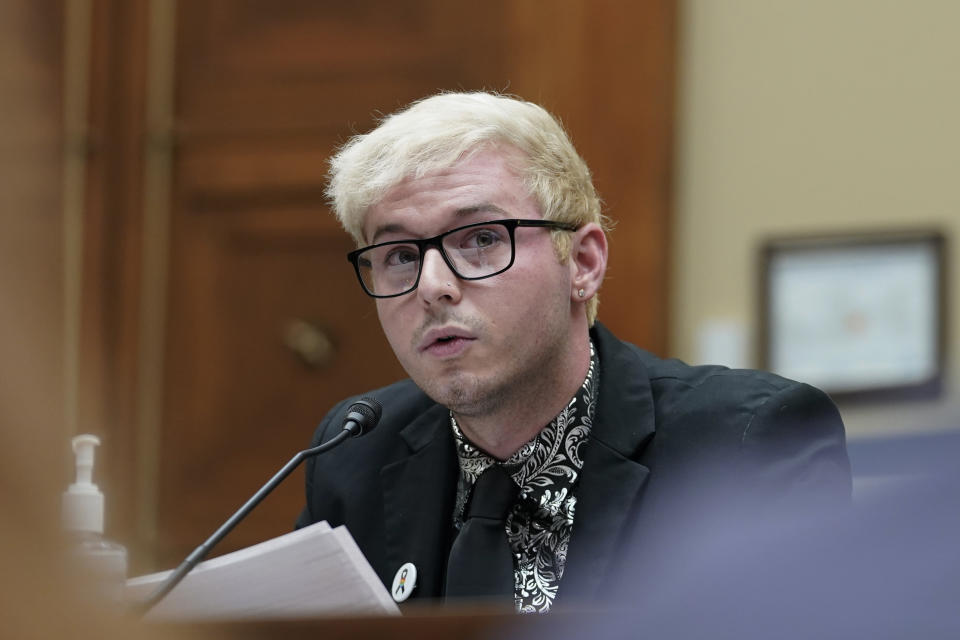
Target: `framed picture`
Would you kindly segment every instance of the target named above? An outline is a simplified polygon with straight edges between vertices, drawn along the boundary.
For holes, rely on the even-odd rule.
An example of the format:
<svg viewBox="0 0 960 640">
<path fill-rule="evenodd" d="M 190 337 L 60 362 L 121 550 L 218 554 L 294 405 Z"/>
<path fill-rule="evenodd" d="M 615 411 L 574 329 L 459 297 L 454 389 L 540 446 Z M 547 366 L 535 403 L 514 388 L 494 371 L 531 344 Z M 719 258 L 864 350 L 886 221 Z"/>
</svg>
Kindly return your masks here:
<svg viewBox="0 0 960 640">
<path fill-rule="evenodd" d="M 766 243 L 761 249 L 760 344 L 761 367 L 787 377 L 815 385 L 834 396 L 872 398 L 927 397 L 939 395 L 945 360 L 946 291 L 945 280 L 945 239 L 935 230 L 879 234 L 873 233 L 775 239 Z"/>
</svg>

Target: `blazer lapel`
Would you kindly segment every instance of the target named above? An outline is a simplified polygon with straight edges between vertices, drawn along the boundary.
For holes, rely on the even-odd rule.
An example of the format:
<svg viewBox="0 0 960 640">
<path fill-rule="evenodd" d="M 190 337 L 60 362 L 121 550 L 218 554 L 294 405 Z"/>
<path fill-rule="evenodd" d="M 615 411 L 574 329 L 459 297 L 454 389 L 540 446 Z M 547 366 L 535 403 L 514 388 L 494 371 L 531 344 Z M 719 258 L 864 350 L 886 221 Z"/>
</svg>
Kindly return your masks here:
<svg viewBox="0 0 960 640">
<path fill-rule="evenodd" d="M 654 407 L 649 378 L 645 367 L 636 353 L 618 340 L 598 322 L 593 333 L 600 360 L 600 391 L 595 422 L 584 455 L 584 465 L 579 482 L 575 522 L 558 599 L 563 602 L 573 599 L 594 599 L 621 555 L 620 545 L 649 474 L 649 469 L 635 460 L 654 434 Z"/>
<path fill-rule="evenodd" d="M 409 448 L 410 455 L 386 466 L 381 471 L 385 513 L 387 574 L 391 575 L 407 562 L 413 563 L 417 570 L 417 585 L 413 597 L 422 598 L 436 598 L 442 594 L 446 553 L 452 528 L 451 518 L 457 483 L 457 459 L 448 422 L 448 410 L 437 404 L 401 431 L 400 435 Z"/>
</svg>

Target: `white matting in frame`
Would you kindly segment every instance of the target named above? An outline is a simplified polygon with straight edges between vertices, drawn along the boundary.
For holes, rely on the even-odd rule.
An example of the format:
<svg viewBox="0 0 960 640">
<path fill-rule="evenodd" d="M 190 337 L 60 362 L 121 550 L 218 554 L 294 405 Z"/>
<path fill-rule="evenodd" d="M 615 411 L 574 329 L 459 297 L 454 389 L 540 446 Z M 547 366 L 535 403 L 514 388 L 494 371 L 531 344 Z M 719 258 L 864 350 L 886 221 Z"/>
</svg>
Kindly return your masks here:
<svg viewBox="0 0 960 640">
<path fill-rule="evenodd" d="M 936 382 L 941 377 L 942 269 L 942 236 L 928 233 L 896 238 L 884 237 L 871 240 L 869 236 L 840 239 L 770 243 L 766 253 L 766 368 L 789 378 L 804 381 L 835 394 L 924 387 Z"/>
</svg>

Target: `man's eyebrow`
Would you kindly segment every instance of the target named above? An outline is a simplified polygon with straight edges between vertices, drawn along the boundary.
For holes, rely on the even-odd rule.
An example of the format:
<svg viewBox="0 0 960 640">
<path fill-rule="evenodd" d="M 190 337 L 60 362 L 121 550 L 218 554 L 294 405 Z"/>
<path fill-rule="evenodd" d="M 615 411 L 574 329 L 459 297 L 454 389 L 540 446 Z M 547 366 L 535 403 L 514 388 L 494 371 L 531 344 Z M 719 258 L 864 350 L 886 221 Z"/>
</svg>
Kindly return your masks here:
<svg viewBox="0 0 960 640">
<path fill-rule="evenodd" d="M 479 213 L 496 213 L 506 216 L 507 212 L 492 203 L 482 203 L 480 204 L 459 208 L 454 212 L 459 216 L 464 216 Z"/>
<path fill-rule="evenodd" d="M 376 244 L 379 237 L 386 233 L 396 233 L 405 232 L 407 235 L 412 236 L 412 232 L 407 231 L 406 227 L 401 224 L 392 223 L 390 224 L 383 225 L 377 228 L 369 241 L 372 244 Z"/>
<path fill-rule="evenodd" d="M 506 217 L 509 213 L 492 203 L 482 203 L 480 204 L 457 208 L 454 213 L 457 218 L 463 217 L 480 213 L 495 213 Z M 381 235 L 389 233 L 403 233 L 412 238 L 417 235 L 410 231 L 402 224 L 394 223 L 390 223 L 381 226 L 377 228 L 369 242 L 375 245 Z"/>
</svg>

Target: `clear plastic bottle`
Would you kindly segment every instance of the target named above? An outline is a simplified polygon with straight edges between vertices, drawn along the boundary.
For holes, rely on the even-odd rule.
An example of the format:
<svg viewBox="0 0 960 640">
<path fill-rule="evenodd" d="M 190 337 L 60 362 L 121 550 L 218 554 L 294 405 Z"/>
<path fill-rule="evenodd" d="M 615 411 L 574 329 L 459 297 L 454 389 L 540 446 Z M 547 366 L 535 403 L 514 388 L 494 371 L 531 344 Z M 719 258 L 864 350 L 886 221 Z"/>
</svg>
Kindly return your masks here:
<svg viewBox="0 0 960 640">
<path fill-rule="evenodd" d="M 94 597 L 109 603 L 122 604 L 127 572 L 127 552 L 124 546 L 103 538 L 104 498 L 98 487 L 92 482 L 95 447 L 101 443 L 95 435 L 84 434 L 73 438 L 72 443 L 76 461 L 76 479 L 63 494 L 63 524 L 72 539 L 72 552 L 80 570 L 89 577 Z"/>
</svg>

